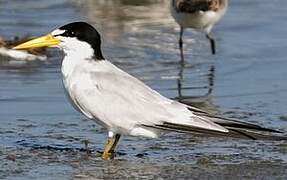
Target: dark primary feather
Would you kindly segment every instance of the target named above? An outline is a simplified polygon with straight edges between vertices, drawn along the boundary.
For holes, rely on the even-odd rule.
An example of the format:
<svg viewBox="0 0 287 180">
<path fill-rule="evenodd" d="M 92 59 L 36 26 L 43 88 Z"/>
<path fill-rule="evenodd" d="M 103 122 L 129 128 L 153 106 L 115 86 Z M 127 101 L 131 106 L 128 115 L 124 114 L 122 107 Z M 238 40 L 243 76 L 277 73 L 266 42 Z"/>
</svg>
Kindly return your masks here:
<svg viewBox="0 0 287 180">
<path fill-rule="evenodd" d="M 147 126 L 145 127 L 155 128 L 163 130 L 170 131 L 185 133 L 197 134 L 209 136 L 216 136 L 229 137 L 246 139 L 259 140 L 287 140 L 287 136 L 279 136 L 278 134 L 283 132 L 267 128 L 262 127 L 254 124 L 248 123 L 243 122 L 231 119 L 215 116 L 197 108 L 189 106 L 189 109 L 196 115 L 213 122 L 229 130 L 230 131 L 226 133 L 222 132 L 219 132 L 215 130 L 210 130 L 202 128 L 195 127 L 190 125 L 185 125 L 166 122 L 152 126 Z M 275 136 L 274 133 L 278 133 Z"/>
<path fill-rule="evenodd" d="M 261 127 L 261 126 L 249 123 L 239 121 L 231 119 L 220 117 L 213 115 L 202 113 L 193 113 L 199 116 L 201 116 L 210 120 L 214 122 L 219 125 L 220 125 L 228 129 L 229 128 L 239 128 L 247 130 L 259 131 L 263 131 L 275 133 L 282 133 L 282 132 L 268 128 Z"/>
<path fill-rule="evenodd" d="M 173 4 L 176 10 L 176 11 L 181 12 L 189 13 L 193 13 L 201 11 L 207 11 L 211 10 L 213 11 L 217 11 L 222 4 L 223 3 L 222 0 L 173 0 Z"/>
<path fill-rule="evenodd" d="M 242 128 L 251 130 L 255 130 L 266 131 L 274 133 L 283 133 L 280 131 L 261 127 L 261 126 L 249 123 L 243 122 L 237 120 L 221 117 L 215 115 L 211 115 L 211 114 L 198 108 L 192 107 L 193 106 L 188 106 L 188 109 L 194 113 L 196 115 L 207 118 L 212 121 L 219 125 L 226 127 Z"/>
</svg>

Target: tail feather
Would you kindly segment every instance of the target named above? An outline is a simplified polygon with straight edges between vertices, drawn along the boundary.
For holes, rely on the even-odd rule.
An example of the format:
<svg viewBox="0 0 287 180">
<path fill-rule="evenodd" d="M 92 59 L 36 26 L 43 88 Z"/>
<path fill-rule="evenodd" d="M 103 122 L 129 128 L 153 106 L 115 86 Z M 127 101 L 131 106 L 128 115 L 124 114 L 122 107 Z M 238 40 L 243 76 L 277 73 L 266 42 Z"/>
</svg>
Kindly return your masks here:
<svg viewBox="0 0 287 180">
<path fill-rule="evenodd" d="M 196 115 L 207 118 L 209 120 L 217 124 L 226 128 L 226 129 L 233 128 L 245 130 L 248 130 L 262 132 L 279 133 L 283 133 L 280 131 L 268 128 L 262 127 L 258 125 L 253 124 L 239 121 L 232 119 L 224 118 L 207 114 L 197 113 L 196 114 Z"/>
<path fill-rule="evenodd" d="M 170 131 L 185 133 L 189 133 L 198 135 L 227 137 L 247 139 L 258 140 L 267 140 L 280 141 L 284 140 L 287 141 L 287 135 L 279 135 L 283 133 L 280 131 L 268 128 L 262 127 L 261 126 L 232 119 L 221 117 L 215 115 L 211 115 L 211 114 L 201 109 L 190 106 L 186 106 L 192 113 L 200 118 L 211 122 L 224 128 L 228 130 L 228 132 L 222 132 L 215 130 L 189 125 L 178 124 L 167 122 L 163 122 L 162 124 L 150 125 L 142 125 L 151 128 L 155 128 L 163 130 Z"/>
<path fill-rule="evenodd" d="M 285 141 L 287 140 L 287 136 L 285 136 L 275 135 L 269 132 L 270 133 L 261 133 L 249 131 L 240 129 L 232 128 L 227 128 L 231 131 L 228 133 L 232 134 L 236 134 L 235 138 L 244 138 L 256 140 L 264 140 L 281 141 Z"/>
<path fill-rule="evenodd" d="M 221 132 L 214 130 L 206 129 L 193 126 L 189 125 L 176 124 L 167 122 L 162 123 L 164 124 L 152 125 L 154 126 L 146 125 L 142 125 L 146 127 L 159 129 L 163 130 L 183 133 L 187 133 L 199 135 L 212 136 L 226 137 L 237 138 L 245 139 L 260 140 L 272 140 L 276 141 L 287 140 L 287 136 L 283 136 L 277 135 L 282 132 L 280 132 L 276 130 L 265 128 L 263 128 L 259 126 L 247 123 L 242 123 L 238 121 L 226 123 L 227 120 L 223 120 L 224 123 L 217 123 L 220 125 L 229 130 L 229 132 Z M 277 133 L 276 135 L 273 133 Z"/>
</svg>

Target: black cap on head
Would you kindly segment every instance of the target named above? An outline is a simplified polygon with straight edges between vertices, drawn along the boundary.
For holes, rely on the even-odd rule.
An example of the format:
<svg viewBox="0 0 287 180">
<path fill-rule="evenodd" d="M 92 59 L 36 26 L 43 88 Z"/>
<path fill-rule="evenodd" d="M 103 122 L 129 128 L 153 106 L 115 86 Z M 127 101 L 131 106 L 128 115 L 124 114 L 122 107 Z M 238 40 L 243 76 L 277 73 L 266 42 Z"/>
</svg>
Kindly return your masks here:
<svg viewBox="0 0 287 180">
<path fill-rule="evenodd" d="M 96 59 L 100 60 L 104 59 L 104 58 L 101 51 L 101 37 L 97 30 L 92 26 L 89 24 L 85 22 L 75 22 L 64 25 L 58 29 L 62 30 L 66 30 L 65 31 L 61 36 L 71 37 L 75 37 L 80 40 L 89 43 L 94 50 L 95 56 Z"/>
</svg>

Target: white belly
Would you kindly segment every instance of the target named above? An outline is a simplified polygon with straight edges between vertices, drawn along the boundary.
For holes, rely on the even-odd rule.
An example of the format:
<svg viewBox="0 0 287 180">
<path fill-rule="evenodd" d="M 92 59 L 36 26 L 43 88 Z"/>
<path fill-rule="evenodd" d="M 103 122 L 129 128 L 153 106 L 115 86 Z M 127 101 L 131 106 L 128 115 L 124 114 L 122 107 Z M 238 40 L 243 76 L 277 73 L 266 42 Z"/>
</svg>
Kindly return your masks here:
<svg viewBox="0 0 287 180">
<path fill-rule="evenodd" d="M 205 12 L 201 11 L 197 13 L 186 13 L 176 12 L 176 11 L 171 5 L 171 14 L 175 20 L 181 27 L 186 28 L 192 28 L 196 30 L 202 31 L 206 33 L 209 33 L 214 25 L 217 23 L 224 14 L 226 10 L 226 8 L 218 11 L 217 12 L 211 11 L 207 11 Z"/>
</svg>

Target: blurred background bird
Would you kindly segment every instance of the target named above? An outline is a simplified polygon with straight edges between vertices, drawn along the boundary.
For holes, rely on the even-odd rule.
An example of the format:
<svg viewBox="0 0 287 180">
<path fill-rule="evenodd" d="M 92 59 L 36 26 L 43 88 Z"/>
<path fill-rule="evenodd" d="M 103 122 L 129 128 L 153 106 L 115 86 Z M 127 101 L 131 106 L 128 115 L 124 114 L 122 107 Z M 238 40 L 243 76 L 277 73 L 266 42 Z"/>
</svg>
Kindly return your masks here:
<svg viewBox="0 0 287 180">
<path fill-rule="evenodd" d="M 228 6 L 228 0 L 171 0 L 170 10 L 172 16 L 179 25 L 180 27 L 179 42 L 179 46 L 181 58 L 181 62 L 184 63 L 183 44 L 183 35 L 184 29 L 189 28 L 196 30 L 201 31 L 206 34 L 207 39 L 209 39 L 211 48 L 212 55 L 216 53 L 216 46 L 215 39 L 211 35 L 211 31 L 213 27 L 222 17 L 225 13 Z"/>
<path fill-rule="evenodd" d="M 20 37 L 22 38 L 15 36 L 12 40 L 8 40 L 3 38 L 0 35 L 0 58 L 11 60 L 14 59 L 14 60 L 23 61 L 29 61 L 40 60 L 45 61 L 47 58 L 45 48 L 39 48 L 35 49 L 31 48 L 26 50 L 15 50 L 11 48 L 14 47 L 14 46 L 23 42 L 27 41 L 31 39 L 32 38 L 28 36 Z"/>
</svg>

